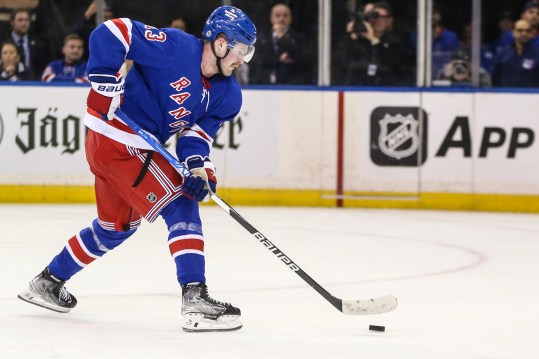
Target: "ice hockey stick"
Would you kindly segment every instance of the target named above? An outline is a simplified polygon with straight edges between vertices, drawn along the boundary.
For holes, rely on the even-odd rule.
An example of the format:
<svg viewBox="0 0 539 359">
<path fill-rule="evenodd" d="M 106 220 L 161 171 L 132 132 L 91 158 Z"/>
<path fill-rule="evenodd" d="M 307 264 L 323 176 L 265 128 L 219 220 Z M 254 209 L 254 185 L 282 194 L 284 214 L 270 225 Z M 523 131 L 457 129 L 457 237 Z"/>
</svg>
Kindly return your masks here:
<svg viewBox="0 0 539 359">
<path fill-rule="evenodd" d="M 287 256 L 236 211 L 223 200 L 214 193 L 212 193 L 210 198 L 225 211 L 270 251 L 338 310 L 344 314 L 357 315 L 365 315 L 385 313 L 396 309 L 398 303 L 396 296 L 390 295 L 371 299 L 351 300 L 344 300 L 336 297 L 331 294 L 313 279 L 304 271 L 291 259 Z M 158 142 L 146 132 L 135 122 L 131 119 L 122 111 L 118 109 L 115 115 L 146 141 L 157 152 L 167 159 L 183 176 L 189 176 L 190 172 Z"/>
</svg>

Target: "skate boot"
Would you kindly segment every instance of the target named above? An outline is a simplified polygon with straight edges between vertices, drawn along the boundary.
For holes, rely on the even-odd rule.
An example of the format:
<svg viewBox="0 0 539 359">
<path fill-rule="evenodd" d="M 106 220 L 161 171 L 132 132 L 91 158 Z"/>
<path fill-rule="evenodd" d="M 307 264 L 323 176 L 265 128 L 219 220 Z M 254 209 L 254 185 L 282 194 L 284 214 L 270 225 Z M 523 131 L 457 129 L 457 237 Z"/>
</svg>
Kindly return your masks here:
<svg viewBox="0 0 539 359">
<path fill-rule="evenodd" d="M 230 304 L 217 301 L 211 298 L 208 294 L 208 290 L 206 284 L 202 283 L 191 283 L 182 286 L 183 298 L 181 313 L 183 317 L 182 329 L 187 332 L 231 331 L 240 329 L 242 326 L 240 319 L 241 313 L 240 309 L 235 307 Z"/>
<path fill-rule="evenodd" d="M 19 293 L 18 298 L 25 301 L 57 312 L 66 313 L 76 306 L 77 302 L 76 298 L 70 294 L 64 286 L 65 283 L 51 274 L 47 266 L 40 274 L 30 281 L 28 288 L 20 293 Z"/>
</svg>

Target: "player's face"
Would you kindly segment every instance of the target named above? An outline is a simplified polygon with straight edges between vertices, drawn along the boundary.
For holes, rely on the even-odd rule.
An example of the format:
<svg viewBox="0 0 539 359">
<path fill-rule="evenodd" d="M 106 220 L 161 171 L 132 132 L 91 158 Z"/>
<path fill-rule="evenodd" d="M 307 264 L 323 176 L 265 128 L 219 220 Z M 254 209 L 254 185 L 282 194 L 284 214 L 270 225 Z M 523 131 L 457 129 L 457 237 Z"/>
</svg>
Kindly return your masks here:
<svg viewBox="0 0 539 359">
<path fill-rule="evenodd" d="M 254 53 L 254 47 L 241 43 L 236 43 L 234 47 L 230 50 L 228 54 L 225 58 L 221 60 L 221 66 L 224 76 L 230 76 L 234 70 L 240 66 L 245 62 L 248 62 L 252 57 Z"/>
<path fill-rule="evenodd" d="M 221 68 L 224 76 L 230 76 L 234 70 L 240 66 L 244 63 L 244 58 L 236 52 L 232 50 L 231 50 L 227 56 L 223 59 L 221 61 Z"/>
</svg>

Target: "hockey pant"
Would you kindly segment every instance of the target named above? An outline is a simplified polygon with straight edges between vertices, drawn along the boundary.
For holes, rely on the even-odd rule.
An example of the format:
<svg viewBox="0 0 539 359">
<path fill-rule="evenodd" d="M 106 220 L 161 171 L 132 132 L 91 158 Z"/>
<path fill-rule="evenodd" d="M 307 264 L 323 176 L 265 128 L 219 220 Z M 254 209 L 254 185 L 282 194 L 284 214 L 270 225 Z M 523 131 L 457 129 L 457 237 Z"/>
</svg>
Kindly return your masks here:
<svg viewBox="0 0 539 359">
<path fill-rule="evenodd" d="M 70 239 L 64 248 L 49 264 L 49 269 L 57 278 L 66 281 L 93 261 L 119 245 L 132 235 L 140 224 L 142 217 L 152 223 L 160 214 L 166 222 L 169 232 L 168 241 L 169 249 L 177 269 L 177 277 L 180 284 L 195 282 L 205 282 L 205 270 L 204 243 L 198 203 L 180 195 L 182 178 L 172 166 L 159 154 L 126 146 L 90 130 L 86 140 L 86 152 L 91 171 L 95 176 L 95 189 L 98 218 L 92 222 L 91 227 L 82 230 Z"/>
</svg>

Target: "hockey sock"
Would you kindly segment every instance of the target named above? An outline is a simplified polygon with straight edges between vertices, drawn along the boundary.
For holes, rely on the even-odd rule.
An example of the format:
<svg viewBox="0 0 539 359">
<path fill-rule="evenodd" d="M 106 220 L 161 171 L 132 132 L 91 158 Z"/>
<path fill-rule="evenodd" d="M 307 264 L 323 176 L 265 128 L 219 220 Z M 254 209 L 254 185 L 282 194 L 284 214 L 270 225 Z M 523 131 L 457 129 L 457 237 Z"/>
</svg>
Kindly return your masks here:
<svg viewBox="0 0 539 359">
<path fill-rule="evenodd" d="M 77 234 L 69 239 L 67 244 L 61 252 L 53 259 L 49 265 L 49 269 L 54 276 L 64 281 L 68 280 L 74 275 L 96 259 L 101 257 L 108 251 L 113 249 L 122 243 L 134 233 L 136 229 L 124 232 L 106 230 L 100 226 L 98 220 L 94 220 L 91 227 L 86 228 L 82 230 Z"/>
<path fill-rule="evenodd" d="M 205 282 L 205 270 L 204 241 L 201 222 L 199 214 L 199 209 L 198 202 L 194 201 L 182 196 L 168 205 L 161 211 L 161 215 L 167 224 L 169 230 L 168 243 L 170 252 L 175 262 L 177 271 L 177 277 L 180 284 L 184 285 L 191 282 Z"/>
<path fill-rule="evenodd" d="M 177 276 L 179 283 L 183 285 L 192 282 L 205 282 L 205 275 L 204 239 L 199 225 L 191 223 L 181 222 L 172 226 L 168 239 L 169 250 L 175 262 L 177 270 Z"/>
</svg>

